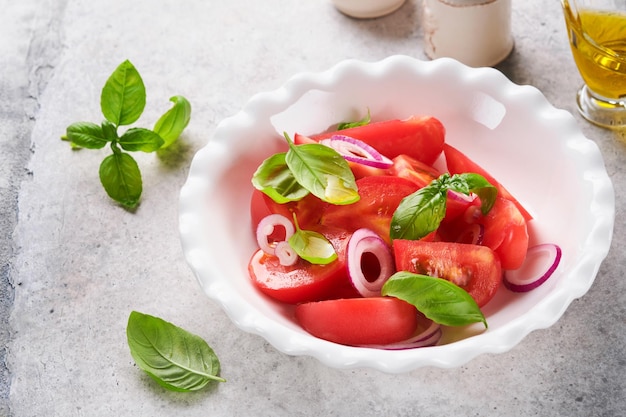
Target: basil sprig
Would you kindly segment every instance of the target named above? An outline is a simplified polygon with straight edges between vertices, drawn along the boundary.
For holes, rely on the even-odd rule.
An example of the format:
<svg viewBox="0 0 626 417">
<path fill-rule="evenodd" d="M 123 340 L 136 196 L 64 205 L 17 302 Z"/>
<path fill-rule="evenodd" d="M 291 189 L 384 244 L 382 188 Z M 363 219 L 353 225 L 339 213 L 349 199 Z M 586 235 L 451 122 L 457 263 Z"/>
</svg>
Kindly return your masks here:
<svg viewBox="0 0 626 417">
<path fill-rule="evenodd" d="M 347 162 L 340 154 L 330 147 L 316 143 L 297 145 L 293 143 L 287 133 L 284 134 L 290 149 L 285 153 L 279 153 L 271 156 L 262 163 L 253 175 L 252 181 L 253 186 L 266 194 L 279 203 L 298 200 L 311 193 L 323 201 L 337 205 L 344 205 L 353 203 L 359 200 L 359 196 L 355 178 Z"/>
<path fill-rule="evenodd" d="M 481 322 L 488 328 L 486 319 L 473 298 L 463 289 L 449 281 L 440 278 L 400 271 L 391 276 L 382 287 L 381 294 L 385 296 L 392 296 L 403 300 L 413 305 L 428 318 L 437 323 L 448 326 L 461 326 Z"/>
<path fill-rule="evenodd" d="M 77 122 L 68 126 L 62 139 L 70 141 L 72 148 L 102 149 L 109 143 L 112 154 L 104 158 L 99 169 L 100 180 L 108 196 L 125 207 L 132 209 L 138 205 L 142 192 L 142 180 L 140 170 L 134 158 L 124 151 L 131 152 L 135 151 L 152 152 L 163 149 L 175 142 L 189 122 L 191 110 L 189 102 L 183 96 L 175 96 L 170 99 L 175 105 L 157 121 L 153 130 L 136 127 L 130 128 L 119 136 L 118 131 L 119 127 L 130 125 L 137 121 L 143 112 L 146 102 L 146 93 L 143 81 L 139 73 L 130 61 L 126 60 L 116 68 L 106 82 L 101 92 L 100 104 L 105 120 L 101 125 L 89 122 Z"/>
<path fill-rule="evenodd" d="M 181 328 L 159 318 L 134 311 L 129 316 L 127 328 L 127 339 L 131 354 L 137 365 L 160 385 L 170 390 L 185 392 L 200 390 L 212 381 L 225 382 L 223 378 L 219 377 L 220 363 L 215 353 L 203 339 Z"/>
<path fill-rule="evenodd" d="M 429 184 L 404 198 L 399 205 L 393 215 L 390 228 L 390 238 L 395 239 L 417 240 L 436 230 L 445 216 L 446 210 L 447 192 L 450 190 L 468 195 L 473 192 L 481 198 L 481 212 L 486 215 L 494 205 L 498 190 L 482 176 L 474 173 L 454 174 L 445 173 Z"/>
</svg>

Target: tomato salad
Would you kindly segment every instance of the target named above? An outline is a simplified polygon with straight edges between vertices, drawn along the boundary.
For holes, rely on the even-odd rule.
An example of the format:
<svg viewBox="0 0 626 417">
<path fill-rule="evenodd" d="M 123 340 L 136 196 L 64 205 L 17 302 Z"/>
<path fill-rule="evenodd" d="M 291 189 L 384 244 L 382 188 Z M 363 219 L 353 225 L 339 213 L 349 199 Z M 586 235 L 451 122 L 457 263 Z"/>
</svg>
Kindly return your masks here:
<svg viewBox="0 0 626 417">
<path fill-rule="evenodd" d="M 519 201 L 485 170 L 445 140 L 445 127 L 436 117 L 414 116 L 407 119 L 370 122 L 369 115 L 358 122 L 338 125 L 335 131 L 309 136 L 284 134 L 289 150 L 270 156 L 259 166 L 252 179 L 254 189 L 251 204 L 252 225 L 259 247 L 250 260 L 248 269 L 252 282 L 258 290 L 277 301 L 295 305 L 295 320 L 312 335 L 340 344 L 391 349 L 402 349 L 436 345 L 444 326 L 461 326 L 478 322 L 488 326 L 481 310 L 494 296 L 503 283 L 512 291 L 527 291 L 539 285 L 552 274 L 560 259 L 560 247 L 548 243 L 529 249 L 528 223 L 533 218 Z M 528 257 L 549 251 L 549 262 L 542 272 L 529 278 L 525 266 Z M 442 155 L 447 169 L 440 171 L 433 166 Z"/>
</svg>

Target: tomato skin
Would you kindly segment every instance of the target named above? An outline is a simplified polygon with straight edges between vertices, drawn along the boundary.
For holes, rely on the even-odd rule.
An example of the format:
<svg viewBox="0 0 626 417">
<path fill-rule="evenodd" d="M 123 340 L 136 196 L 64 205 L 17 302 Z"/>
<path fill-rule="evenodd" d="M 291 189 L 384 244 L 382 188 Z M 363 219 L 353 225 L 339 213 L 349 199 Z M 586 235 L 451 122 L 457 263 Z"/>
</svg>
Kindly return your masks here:
<svg viewBox="0 0 626 417">
<path fill-rule="evenodd" d="M 294 141 L 297 145 L 299 140 L 313 140 L 318 142 L 337 134 L 349 136 L 361 140 L 374 148 L 383 155 L 391 159 L 399 155 L 404 154 L 430 165 L 435 161 L 442 151 L 445 137 L 445 128 L 439 120 L 431 116 L 413 116 L 403 120 L 396 119 L 370 123 L 362 126 L 310 136 L 296 135 Z"/>
<path fill-rule="evenodd" d="M 501 184 L 483 168 L 473 161 L 462 152 L 448 144 L 443 144 L 443 150 L 448 170 L 451 174 L 470 173 L 476 173 L 482 175 L 488 181 L 498 189 L 498 195 L 511 201 L 515 204 L 526 221 L 530 221 L 533 217 L 513 195 Z"/>
<path fill-rule="evenodd" d="M 399 155 L 394 158 L 392 167 L 388 169 L 388 174 L 403 178 L 413 182 L 420 188 L 424 187 L 441 175 L 435 168 L 418 160 L 406 155 Z"/>
<path fill-rule="evenodd" d="M 526 221 L 516 205 L 511 201 L 505 198 L 498 197 L 493 207 L 487 215 L 477 220 L 484 225 L 484 235 L 483 244 L 491 248 L 498 254 L 503 269 L 511 270 L 519 268 L 524 262 L 528 248 L 529 238 Z"/>
<path fill-rule="evenodd" d="M 375 232 L 382 237 L 385 241 L 390 242 L 389 234 L 391 221 L 394 212 L 404 197 L 414 192 L 418 189 L 417 185 L 403 178 L 392 176 L 369 176 L 356 181 L 360 196 L 360 200 L 348 206 L 341 206 L 331 205 L 327 206 L 319 222 L 324 225 L 342 228 L 352 232 L 360 228 L 367 228 Z"/>
<path fill-rule="evenodd" d="M 270 214 L 280 214 L 292 220 L 295 212 L 298 223 L 302 229 L 310 229 L 317 226 L 321 217 L 321 213 L 328 204 L 317 198 L 316 196 L 309 194 L 301 200 L 281 204 L 277 203 L 261 191 L 254 189 L 252 194 L 250 211 L 253 231 L 255 231 L 258 224 L 263 218 Z"/>
<path fill-rule="evenodd" d="M 263 293 L 276 300 L 290 304 L 327 299 L 350 297 L 358 297 L 359 295 L 352 285 L 347 274 L 346 259 L 346 247 L 350 234 L 344 230 L 320 227 L 316 230 L 328 238 L 337 252 L 337 260 L 325 265 L 316 265 L 300 259 L 292 266 L 282 266 L 277 257 L 268 255 L 259 250 L 253 254 L 248 265 L 248 270 L 252 283 Z"/>
<path fill-rule="evenodd" d="M 301 304 L 296 307 L 295 313 L 298 323 L 307 331 L 318 338 L 345 345 L 383 345 L 403 341 L 410 337 L 418 327 L 418 314 L 416 308 L 402 300 L 391 297 L 371 297 L 364 298 L 328 300 Z"/>
<path fill-rule="evenodd" d="M 406 240 L 398 239 L 393 241 L 393 249 L 397 270 L 438 277 L 449 280 L 467 291 L 474 299 L 480 308 L 491 300 L 502 283 L 502 270 L 498 256 L 489 247 L 470 244 L 447 242 L 426 242 L 422 240 Z"/>
</svg>

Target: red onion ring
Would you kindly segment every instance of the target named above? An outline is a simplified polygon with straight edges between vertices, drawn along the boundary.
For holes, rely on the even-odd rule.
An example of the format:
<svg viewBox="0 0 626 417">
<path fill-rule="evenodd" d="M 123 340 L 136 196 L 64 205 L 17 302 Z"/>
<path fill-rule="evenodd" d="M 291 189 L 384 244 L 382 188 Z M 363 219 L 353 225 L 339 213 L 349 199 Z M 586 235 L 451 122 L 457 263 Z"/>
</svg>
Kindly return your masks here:
<svg viewBox="0 0 626 417">
<path fill-rule="evenodd" d="M 425 330 L 405 340 L 398 342 L 385 345 L 364 345 L 360 347 L 374 348 L 388 350 L 401 350 L 433 346 L 437 344 L 441 338 L 442 334 L 441 325 L 429 320 L 431 324 Z"/>
<path fill-rule="evenodd" d="M 288 241 L 281 241 L 276 243 L 275 250 L 275 256 L 278 257 L 280 264 L 284 266 L 289 266 L 293 265 L 297 262 L 299 257 L 297 253 L 291 246 Z"/>
<path fill-rule="evenodd" d="M 352 137 L 343 135 L 334 135 L 329 138 L 321 140 L 320 143 L 334 149 L 348 161 L 357 163 L 372 167 L 385 169 L 389 168 L 393 165 L 393 161 L 379 153 L 376 149 L 364 142 Z"/>
<path fill-rule="evenodd" d="M 522 266 L 515 270 L 508 270 L 504 272 L 504 283 L 507 288 L 515 292 L 527 292 L 536 288 L 543 284 L 552 275 L 559 265 L 562 255 L 562 250 L 557 244 L 546 243 L 530 247 L 527 252 L 526 258 Z"/>
<path fill-rule="evenodd" d="M 463 203 L 467 203 L 468 205 L 474 201 L 477 197 L 475 194 L 466 194 L 452 190 L 448 190 L 447 193 L 449 198 L 456 201 Z"/>
<path fill-rule="evenodd" d="M 285 216 L 278 214 L 270 214 L 261 220 L 257 226 L 256 233 L 256 238 L 259 248 L 269 255 L 275 255 L 276 243 L 278 242 L 269 242 L 269 236 L 271 236 L 277 226 L 285 228 L 285 236 L 283 240 L 288 240 L 295 232 L 295 228 L 292 222 Z"/>
<path fill-rule="evenodd" d="M 353 285 L 358 292 L 364 297 L 369 297 L 380 296 L 382 286 L 395 271 L 393 256 L 389 247 L 379 235 L 368 229 L 363 228 L 355 231 L 349 239 L 347 247 L 347 262 L 348 274 Z M 375 257 L 379 267 L 377 276 L 372 280 L 368 280 L 366 273 L 363 269 L 363 258 L 365 254 L 370 254 Z"/>
</svg>

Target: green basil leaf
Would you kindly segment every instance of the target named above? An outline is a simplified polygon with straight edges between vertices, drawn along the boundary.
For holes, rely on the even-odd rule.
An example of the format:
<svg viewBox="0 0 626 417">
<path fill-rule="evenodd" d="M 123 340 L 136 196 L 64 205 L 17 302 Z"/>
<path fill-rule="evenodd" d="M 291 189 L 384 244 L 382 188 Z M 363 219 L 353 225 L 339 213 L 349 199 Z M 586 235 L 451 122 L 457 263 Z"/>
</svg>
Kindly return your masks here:
<svg viewBox="0 0 626 417">
<path fill-rule="evenodd" d="M 289 244 L 300 257 L 313 264 L 327 265 L 337 259 L 337 254 L 334 248 L 328 239 L 323 235 L 315 231 L 301 230 L 294 213 L 294 223 L 296 230 L 294 234 L 287 240 Z"/>
<path fill-rule="evenodd" d="M 285 162 L 286 153 L 277 153 L 264 160 L 252 177 L 252 183 L 254 187 L 266 194 L 276 202 L 282 204 L 292 201 L 297 201 L 309 194 L 309 191 L 300 185 Z"/>
<path fill-rule="evenodd" d="M 461 326 L 481 322 L 488 328 L 486 319 L 473 298 L 464 290 L 451 282 L 444 279 L 400 271 L 391 276 L 383 286 L 381 292 L 382 296 L 392 296 L 403 300 L 413 305 L 428 318 L 437 323 L 448 326 Z"/>
<path fill-rule="evenodd" d="M 343 130 L 347 129 L 366 125 L 370 123 L 371 121 L 371 116 L 369 108 L 367 114 L 365 117 L 358 121 L 354 122 L 349 122 L 339 123 L 337 127 L 337 130 Z"/>
<path fill-rule="evenodd" d="M 104 159 L 100 165 L 99 174 L 102 185 L 110 198 L 129 208 L 134 208 L 138 205 L 142 190 L 142 182 L 140 170 L 135 160 L 129 154 L 121 152 L 118 150 Z"/>
<path fill-rule="evenodd" d="M 337 205 L 344 205 L 356 202 L 360 199 L 354 176 L 346 160 L 332 148 L 317 143 L 298 145 L 297 147 L 285 133 L 289 145 L 289 149 L 286 155 L 286 162 L 296 181 L 313 194 L 322 200 Z"/>
<path fill-rule="evenodd" d="M 209 345 L 201 338 L 181 328 L 159 318 L 134 311 L 129 316 L 127 328 L 127 339 L 131 354 L 138 366 L 163 387 L 174 391 L 187 392 L 200 390 L 212 381 L 225 382 L 223 378 L 219 377 L 220 365 L 218 358 Z"/>
<path fill-rule="evenodd" d="M 129 151 L 134 151 L 153 152 L 160 148 L 164 143 L 162 138 L 156 133 L 148 129 L 140 128 L 132 128 L 128 130 L 120 137 L 118 142 L 123 149 Z"/>
<path fill-rule="evenodd" d="M 140 75 L 134 66 L 127 60 L 118 66 L 108 79 L 103 88 L 101 94 L 101 109 L 104 117 L 116 126 L 133 124 L 139 118 L 143 111 L 146 103 L 146 95 L 144 83 Z"/>
<path fill-rule="evenodd" d="M 392 216 L 390 231 L 390 237 L 393 239 L 403 239 L 416 240 L 421 238 L 436 230 L 445 216 L 447 191 L 435 180 L 430 184 L 409 195 L 402 200 Z"/>
<path fill-rule="evenodd" d="M 481 200 L 481 212 L 485 215 L 490 211 L 494 204 L 498 193 L 497 188 L 490 183 L 481 175 L 474 173 L 464 173 L 462 174 L 457 174 L 452 177 L 458 177 L 465 183 L 469 191 L 479 196 Z"/>
<path fill-rule="evenodd" d="M 164 141 L 162 148 L 166 148 L 176 141 L 188 124 L 190 120 L 191 112 L 191 104 L 182 96 L 174 96 L 169 99 L 174 103 L 174 106 L 161 116 L 154 126 L 154 132 L 158 134 Z"/>
<path fill-rule="evenodd" d="M 102 127 L 94 123 L 88 122 L 76 122 L 67 127 L 66 132 L 66 137 L 72 144 L 82 148 L 95 149 L 102 149 L 108 142 L 107 138 L 104 133 Z"/>
<path fill-rule="evenodd" d="M 116 126 L 107 120 L 104 120 L 101 125 L 103 134 L 107 141 L 111 142 L 115 142 L 119 139 Z"/>
</svg>

